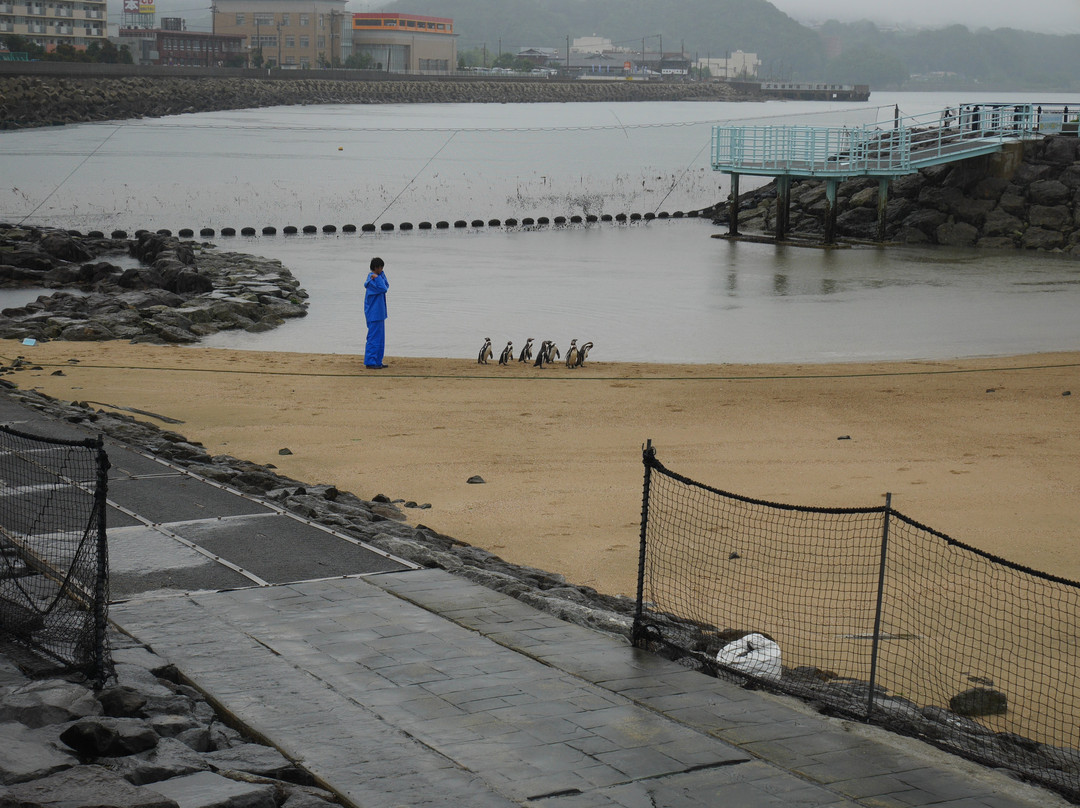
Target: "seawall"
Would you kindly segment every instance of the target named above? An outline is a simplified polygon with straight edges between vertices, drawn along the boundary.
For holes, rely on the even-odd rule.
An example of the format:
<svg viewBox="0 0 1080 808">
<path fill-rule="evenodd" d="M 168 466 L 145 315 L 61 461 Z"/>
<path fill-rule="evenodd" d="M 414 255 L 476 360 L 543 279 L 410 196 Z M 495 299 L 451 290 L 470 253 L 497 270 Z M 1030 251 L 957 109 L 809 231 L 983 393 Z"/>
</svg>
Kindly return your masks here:
<svg viewBox="0 0 1080 808">
<path fill-rule="evenodd" d="M 61 67 L 28 75 L 0 68 L 0 129 L 9 129 L 284 105 L 411 103 L 550 103 L 604 101 L 731 101 L 749 98 L 731 86 L 715 83 L 686 83 L 574 80 L 399 77 L 355 71 L 284 71 L 271 78 L 251 70 L 162 69 L 148 76 L 145 69 L 108 71 L 97 69 L 86 75 L 60 63 L 29 63 Z M 128 66 L 92 66 L 98 69 Z"/>
</svg>

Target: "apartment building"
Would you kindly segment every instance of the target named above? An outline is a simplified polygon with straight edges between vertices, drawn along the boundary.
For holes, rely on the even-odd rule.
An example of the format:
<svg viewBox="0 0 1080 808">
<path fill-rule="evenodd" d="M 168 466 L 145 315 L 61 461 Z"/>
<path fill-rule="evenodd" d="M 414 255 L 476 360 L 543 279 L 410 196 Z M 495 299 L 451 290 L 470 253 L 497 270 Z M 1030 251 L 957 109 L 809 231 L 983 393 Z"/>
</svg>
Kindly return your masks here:
<svg viewBox="0 0 1080 808">
<path fill-rule="evenodd" d="M 0 0 L 0 35 L 7 34 L 20 35 L 42 46 L 48 51 L 53 51 L 58 45 L 65 44 L 81 50 L 94 42 L 104 44 L 107 40 L 107 4 L 105 0 L 6 0 Z"/>
</svg>

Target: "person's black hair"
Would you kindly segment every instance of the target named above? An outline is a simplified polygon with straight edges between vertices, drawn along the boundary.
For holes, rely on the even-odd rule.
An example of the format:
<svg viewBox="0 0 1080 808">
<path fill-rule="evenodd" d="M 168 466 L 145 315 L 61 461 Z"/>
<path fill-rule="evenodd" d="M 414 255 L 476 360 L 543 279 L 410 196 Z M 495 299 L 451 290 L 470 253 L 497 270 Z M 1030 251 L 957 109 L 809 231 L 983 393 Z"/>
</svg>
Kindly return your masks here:
<svg viewBox="0 0 1080 808">
<path fill-rule="evenodd" d="M 384 265 L 384 261 L 379 257 L 375 257 L 371 259 L 370 265 L 370 269 L 373 270 L 377 268 L 382 268 Z"/>
</svg>

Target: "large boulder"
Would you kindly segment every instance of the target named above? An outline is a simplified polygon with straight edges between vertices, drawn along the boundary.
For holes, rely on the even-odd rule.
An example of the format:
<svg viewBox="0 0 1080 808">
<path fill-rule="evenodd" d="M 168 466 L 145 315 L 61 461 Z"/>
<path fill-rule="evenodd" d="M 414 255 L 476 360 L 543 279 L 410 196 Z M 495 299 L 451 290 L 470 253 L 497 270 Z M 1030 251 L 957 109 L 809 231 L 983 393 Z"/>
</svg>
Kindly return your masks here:
<svg viewBox="0 0 1080 808">
<path fill-rule="evenodd" d="M 30 683 L 13 689 L 5 694 L 0 704 L 0 721 L 15 721 L 32 728 L 67 722 L 102 713 L 102 708 L 91 690 L 81 685 L 59 680 L 50 679 Z"/>
</svg>

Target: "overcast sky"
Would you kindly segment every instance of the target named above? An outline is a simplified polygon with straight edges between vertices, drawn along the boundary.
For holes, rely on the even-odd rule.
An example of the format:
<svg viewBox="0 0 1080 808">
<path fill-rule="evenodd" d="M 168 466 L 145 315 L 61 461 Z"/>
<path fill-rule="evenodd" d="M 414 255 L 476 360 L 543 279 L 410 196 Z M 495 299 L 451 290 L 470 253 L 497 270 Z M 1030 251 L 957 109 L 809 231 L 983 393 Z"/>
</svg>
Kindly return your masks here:
<svg viewBox="0 0 1080 808">
<path fill-rule="evenodd" d="M 1010 27 L 1022 30 L 1067 34 L 1080 34 L 1080 0 L 895 0 L 891 3 L 884 0 L 769 0 L 778 8 L 800 21 L 836 19 L 844 22 L 863 19 L 886 23 L 919 24 L 934 27 L 957 23 L 973 28 L 984 27 Z"/>
</svg>

